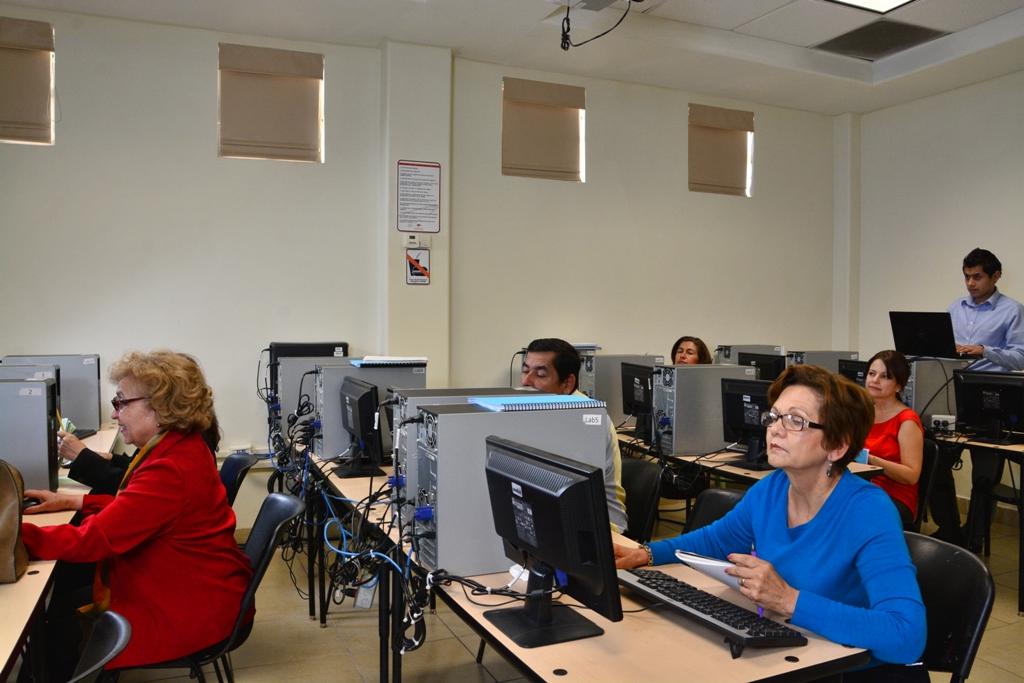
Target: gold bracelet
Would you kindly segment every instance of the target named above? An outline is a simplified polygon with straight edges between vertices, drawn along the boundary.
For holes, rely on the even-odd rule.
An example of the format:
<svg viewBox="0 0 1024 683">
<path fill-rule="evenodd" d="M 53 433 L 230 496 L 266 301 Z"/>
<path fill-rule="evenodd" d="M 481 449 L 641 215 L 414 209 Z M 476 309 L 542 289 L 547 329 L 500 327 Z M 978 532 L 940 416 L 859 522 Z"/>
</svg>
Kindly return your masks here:
<svg viewBox="0 0 1024 683">
<path fill-rule="evenodd" d="M 647 556 L 647 566 L 653 566 L 654 562 L 653 561 L 653 552 L 648 544 L 641 544 L 640 547 L 646 552 Z"/>
</svg>

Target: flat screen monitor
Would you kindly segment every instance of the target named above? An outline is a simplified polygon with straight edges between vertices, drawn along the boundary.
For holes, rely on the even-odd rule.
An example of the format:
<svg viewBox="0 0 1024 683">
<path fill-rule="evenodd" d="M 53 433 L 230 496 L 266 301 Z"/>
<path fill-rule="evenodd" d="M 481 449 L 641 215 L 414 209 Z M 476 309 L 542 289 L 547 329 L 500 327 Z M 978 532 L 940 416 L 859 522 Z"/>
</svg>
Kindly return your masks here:
<svg viewBox="0 0 1024 683">
<path fill-rule="evenodd" d="M 763 380 L 774 381 L 785 370 L 788 358 L 784 355 L 763 354 L 740 352 L 737 358 L 738 365 L 747 365 L 756 367 L 758 372 L 758 379 Z"/>
<path fill-rule="evenodd" d="M 341 456 L 342 463 L 335 468 L 334 472 L 340 477 L 384 476 L 384 472 L 379 468 L 383 460 L 383 453 L 377 391 L 376 385 L 351 377 L 346 377 L 341 384 L 341 417 L 342 427 L 350 434 L 351 442 L 348 452 Z"/>
<path fill-rule="evenodd" d="M 636 438 L 642 441 L 650 443 L 652 434 L 653 398 L 653 366 L 622 362 L 621 367 L 622 407 L 623 413 L 634 417 L 636 422 L 635 433 Z"/>
<path fill-rule="evenodd" d="M 483 615 L 502 632 L 521 647 L 536 647 L 600 635 L 604 630 L 568 605 L 552 604 L 552 591 L 562 592 L 611 621 L 621 621 L 622 613 L 601 469 L 490 435 L 486 440 L 486 476 L 495 530 L 504 541 L 507 556 L 530 570 L 524 606 L 491 610 Z"/>
<path fill-rule="evenodd" d="M 1019 443 L 1024 441 L 1024 373 L 984 372 L 965 370 L 953 370 L 957 415 L 957 431 L 974 434 L 974 440 L 996 443 Z"/>
<path fill-rule="evenodd" d="M 734 442 L 743 446 L 745 455 L 743 465 L 749 469 L 762 470 L 772 469 L 768 463 L 765 450 L 766 430 L 761 421 L 761 415 L 771 408 L 767 392 L 772 382 L 765 380 L 732 379 L 724 378 L 721 385 L 723 424 L 723 437 L 728 442 Z"/>
<path fill-rule="evenodd" d="M 844 359 L 838 359 L 838 373 L 860 386 L 865 386 L 868 365 L 867 361 Z"/>
</svg>

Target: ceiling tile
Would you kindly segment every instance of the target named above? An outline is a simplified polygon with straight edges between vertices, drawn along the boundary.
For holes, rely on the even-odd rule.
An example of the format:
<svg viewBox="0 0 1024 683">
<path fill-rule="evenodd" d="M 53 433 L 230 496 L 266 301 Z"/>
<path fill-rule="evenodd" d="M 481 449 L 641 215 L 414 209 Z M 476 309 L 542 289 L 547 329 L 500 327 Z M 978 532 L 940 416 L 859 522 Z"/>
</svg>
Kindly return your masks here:
<svg viewBox="0 0 1024 683">
<path fill-rule="evenodd" d="M 955 32 L 989 20 L 1011 11 L 1024 7 L 1024 0 L 915 0 L 915 1 L 888 14 L 886 18 L 949 32 Z"/>
<path fill-rule="evenodd" d="M 730 30 L 775 10 L 792 1 L 790 0 L 667 0 L 647 13 L 651 16 L 715 28 Z"/>
<path fill-rule="evenodd" d="M 820 0 L 797 0 L 736 29 L 737 32 L 798 46 L 808 46 L 817 44 L 865 25 L 877 19 L 879 14 Z"/>
</svg>

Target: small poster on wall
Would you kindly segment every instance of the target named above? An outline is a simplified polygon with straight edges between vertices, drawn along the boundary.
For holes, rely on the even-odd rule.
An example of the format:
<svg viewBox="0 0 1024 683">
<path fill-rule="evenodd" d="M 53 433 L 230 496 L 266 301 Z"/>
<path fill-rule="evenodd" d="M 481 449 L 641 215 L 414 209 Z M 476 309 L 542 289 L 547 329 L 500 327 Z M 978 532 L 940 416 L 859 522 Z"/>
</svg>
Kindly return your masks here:
<svg viewBox="0 0 1024 683">
<path fill-rule="evenodd" d="M 430 276 L 430 250 L 423 248 L 410 248 L 406 250 L 406 283 L 412 285 L 425 285 L 429 284 Z"/>
<path fill-rule="evenodd" d="M 397 230 L 404 232 L 415 232 L 436 233 L 440 232 L 440 186 L 441 164 L 434 162 L 399 160 L 397 171 Z"/>
</svg>

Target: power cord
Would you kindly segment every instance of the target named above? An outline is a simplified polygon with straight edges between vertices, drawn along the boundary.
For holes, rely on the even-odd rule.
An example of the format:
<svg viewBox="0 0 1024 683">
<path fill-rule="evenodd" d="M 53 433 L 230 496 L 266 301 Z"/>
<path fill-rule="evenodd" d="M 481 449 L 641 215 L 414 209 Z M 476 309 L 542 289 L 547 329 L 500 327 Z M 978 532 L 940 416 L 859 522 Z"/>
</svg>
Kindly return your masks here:
<svg viewBox="0 0 1024 683">
<path fill-rule="evenodd" d="M 570 7 L 566 5 L 566 14 L 562 21 L 561 43 L 560 43 L 562 51 L 567 51 L 572 47 L 579 47 L 610 33 L 622 23 L 628 14 L 633 3 L 642 0 L 627 0 L 626 10 L 615 24 L 604 32 L 578 43 L 572 42 L 570 35 Z"/>
</svg>

